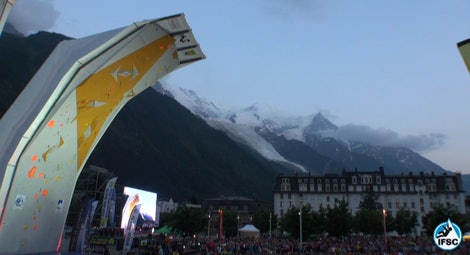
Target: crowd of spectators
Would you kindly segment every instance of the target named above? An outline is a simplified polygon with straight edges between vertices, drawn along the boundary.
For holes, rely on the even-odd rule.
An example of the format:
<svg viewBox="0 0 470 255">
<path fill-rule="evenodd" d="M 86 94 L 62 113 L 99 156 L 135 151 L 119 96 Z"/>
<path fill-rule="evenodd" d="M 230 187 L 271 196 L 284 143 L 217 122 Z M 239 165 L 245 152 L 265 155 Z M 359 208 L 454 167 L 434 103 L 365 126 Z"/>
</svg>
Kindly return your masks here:
<svg viewBox="0 0 470 255">
<path fill-rule="evenodd" d="M 459 247 L 449 252 L 440 249 L 430 237 L 387 237 L 389 238 L 371 236 L 349 236 L 340 238 L 330 237 L 320 237 L 307 240 L 300 248 L 299 240 L 284 238 L 272 238 L 266 237 L 242 239 L 234 238 L 221 241 L 208 240 L 200 244 L 199 255 L 233 255 L 282 254 L 326 254 L 361 254 L 380 255 L 384 254 L 397 255 L 429 255 L 452 254 L 470 254 L 470 242 L 462 242 Z"/>
</svg>

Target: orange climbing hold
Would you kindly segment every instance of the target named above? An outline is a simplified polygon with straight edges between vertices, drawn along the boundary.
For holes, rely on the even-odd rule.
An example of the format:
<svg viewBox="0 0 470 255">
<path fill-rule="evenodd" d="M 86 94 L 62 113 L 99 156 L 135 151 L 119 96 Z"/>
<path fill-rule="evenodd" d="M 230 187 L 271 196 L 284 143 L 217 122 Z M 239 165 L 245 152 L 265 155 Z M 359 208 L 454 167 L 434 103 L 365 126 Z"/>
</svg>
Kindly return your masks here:
<svg viewBox="0 0 470 255">
<path fill-rule="evenodd" d="M 28 172 L 28 178 L 32 179 L 33 177 L 34 179 L 34 176 L 37 170 L 37 166 L 33 166 Z"/>
<path fill-rule="evenodd" d="M 41 196 L 45 196 L 43 197 L 48 196 L 48 192 L 49 193 L 47 189 L 43 189 L 45 190 L 42 190 L 41 194 L 43 195 Z"/>
<path fill-rule="evenodd" d="M 48 122 L 47 127 L 50 128 L 54 127 L 55 123 L 56 122 L 52 119 Z"/>
</svg>

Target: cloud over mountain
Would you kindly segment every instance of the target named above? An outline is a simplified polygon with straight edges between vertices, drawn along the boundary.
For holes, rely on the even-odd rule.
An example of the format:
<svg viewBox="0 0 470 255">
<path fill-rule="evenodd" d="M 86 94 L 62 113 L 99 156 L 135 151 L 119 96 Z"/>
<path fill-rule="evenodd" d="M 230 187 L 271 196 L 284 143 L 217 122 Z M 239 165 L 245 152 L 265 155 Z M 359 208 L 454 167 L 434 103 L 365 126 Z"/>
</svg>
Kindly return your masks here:
<svg viewBox="0 0 470 255">
<path fill-rule="evenodd" d="M 47 31 L 55 25 L 58 18 L 59 18 L 60 14 L 54 7 L 51 1 L 41 0 L 27 1 L 29 0 L 17 0 L 13 6 L 9 14 L 8 18 L 8 22 L 14 26 L 18 32 L 27 35 L 40 31 Z"/>
<path fill-rule="evenodd" d="M 368 126 L 351 124 L 339 126 L 335 133 L 331 134 L 334 137 L 346 140 L 353 140 L 368 143 L 372 145 L 398 147 L 406 147 L 418 152 L 428 152 L 440 148 L 445 142 L 446 138 L 445 134 L 436 133 L 417 135 L 401 135 L 394 131 L 389 129 L 381 128 L 375 129 Z"/>
</svg>

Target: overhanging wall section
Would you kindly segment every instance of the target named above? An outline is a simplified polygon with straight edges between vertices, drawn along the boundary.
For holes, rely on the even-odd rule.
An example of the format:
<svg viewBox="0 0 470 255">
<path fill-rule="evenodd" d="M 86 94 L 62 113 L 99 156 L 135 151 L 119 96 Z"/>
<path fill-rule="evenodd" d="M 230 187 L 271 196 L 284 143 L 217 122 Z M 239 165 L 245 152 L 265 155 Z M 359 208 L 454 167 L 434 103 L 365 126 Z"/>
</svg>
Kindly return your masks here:
<svg viewBox="0 0 470 255">
<path fill-rule="evenodd" d="M 192 62 L 205 58 L 196 41 L 183 14 L 169 17 L 136 23 L 131 26 L 80 39 L 62 42 L 54 51 L 9 110 L 0 121 L 0 130 L 5 131 L 0 137 L 0 176 L 1 180 L 0 199 L 0 254 L 49 252 L 55 251 L 61 240 L 61 234 L 69 207 L 75 184 L 86 161 L 107 128 L 122 107 L 135 96 L 170 72 Z"/>
</svg>

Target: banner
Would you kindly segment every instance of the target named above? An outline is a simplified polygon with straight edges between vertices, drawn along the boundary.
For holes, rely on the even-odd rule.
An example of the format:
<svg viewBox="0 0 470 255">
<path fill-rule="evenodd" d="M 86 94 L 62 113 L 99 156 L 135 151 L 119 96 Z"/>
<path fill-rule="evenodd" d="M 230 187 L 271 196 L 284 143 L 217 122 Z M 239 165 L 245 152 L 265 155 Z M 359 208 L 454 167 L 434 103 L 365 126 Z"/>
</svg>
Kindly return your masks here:
<svg viewBox="0 0 470 255">
<path fill-rule="evenodd" d="M 122 254 L 127 254 L 131 249 L 134 237 L 136 227 L 139 216 L 141 204 L 137 204 L 133 209 L 126 228 L 125 231 L 125 237 Z"/>
<path fill-rule="evenodd" d="M 138 203 L 140 200 L 138 194 L 134 194 L 133 196 L 129 196 L 124 207 L 122 212 L 121 223 L 121 228 L 125 229 L 124 230 L 124 235 L 128 234 L 127 233 L 126 231 L 129 220 L 131 216 L 132 210 Z"/>
<path fill-rule="evenodd" d="M 80 227 L 80 231 L 77 240 L 77 244 L 75 250 L 76 252 L 80 252 L 84 251 L 87 246 L 87 242 L 89 234 L 92 224 L 92 220 L 95 213 L 98 202 L 93 199 L 89 199 L 87 207 L 86 212 L 84 215 L 82 223 Z"/>
<path fill-rule="evenodd" d="M 112 198 L 109 204 L 109 215 L 108 219 L 109 225 L 110 227 L 115 228 L 115 214 L 116 196 L 116 190 L 115 188 L 111 191 L 113 191 Z"/>
<path fill-rule="evenodd" d="M 115 177 L 110 179 L 107 183 L 103 199 L 103 202 L 101 210 L 100 226 L 98 227 L 102 228 L 106 228 L 108 225 L 108 220 L 111 215 L 110 214 L 110 203 L 111 205 L 113 199 L 113 195 L 115 192 L 115 185 L 117 178 L 118 177 Z M 114 214 L 113 217 L 114 219 Z"/>
</svg>

